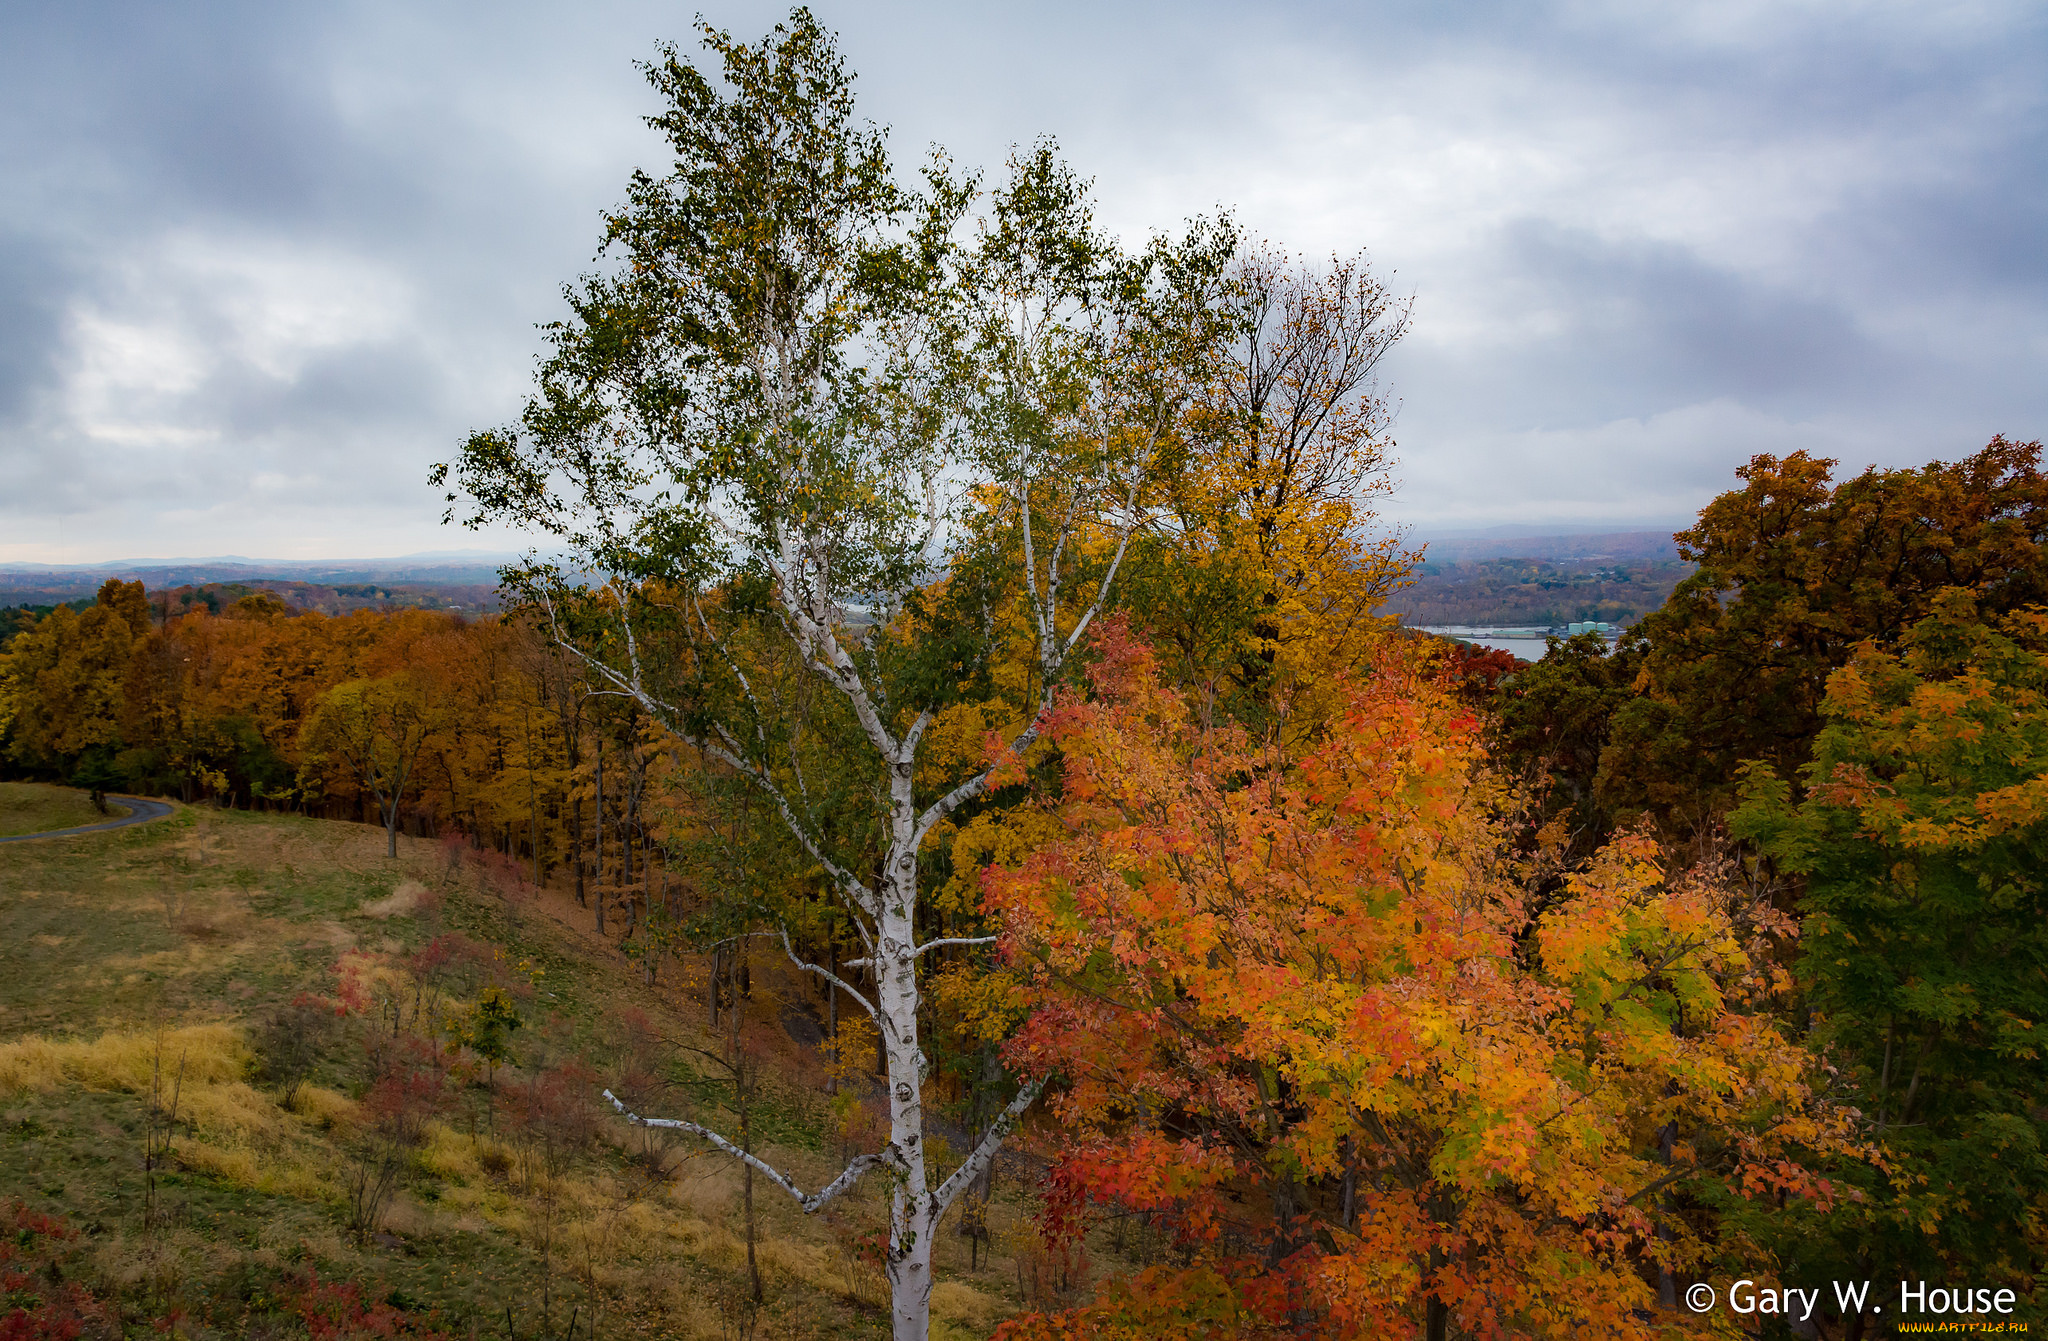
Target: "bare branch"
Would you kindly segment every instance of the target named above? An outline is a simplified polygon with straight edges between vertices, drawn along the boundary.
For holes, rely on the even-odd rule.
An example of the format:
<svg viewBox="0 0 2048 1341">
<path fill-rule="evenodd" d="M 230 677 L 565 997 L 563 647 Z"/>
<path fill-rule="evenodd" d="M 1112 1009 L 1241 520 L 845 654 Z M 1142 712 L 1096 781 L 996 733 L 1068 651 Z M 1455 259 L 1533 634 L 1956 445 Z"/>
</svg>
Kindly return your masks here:
<svg viewBox="0 0 2048 1341">
<path fill-rule="evenodd" d="M 541 604 L 549 619 L 552 638 L 556 645 L 576 658 L 615 686 L 615 690 L 602 692 L 633 698 L 652 712 L 673 714 L 678 711 L 674 706 L 654 696 L 638 682 L 637 675 L 633 678 L 622 676 L 608 664 L 584 651 L 562 632 L 552 598 L 544 590 L 541 594 Z"/>
<path fill-rule="evenodd" d="M 1143 474 L 1142 470 L 1133 467 L 1125 500 L 1126 524 L 1123 528 L 1116 551 L 1098 586 L 1094 598 L 1056 654 L 1061 662 L 1084 635 L 1087 628 L 1099 614 L 1108 598 L 1115 577 L 1126 554 L 1130 538 L 1137 528 L 1136 501 Z M 1152 428 L 1151 439 L 1155 447 L 1163 430 L 1166 413 L 1163 407 Z"/>
<path fill-rule="evenodd" d="M 990 1164 L 1023 1111 L 1038 1097 L 1045 1084 L 1044 1079 L 1035 1079 L 1026 1083 L 1015 1097 L 996 1118 L 978 1146 L 933 1195 L 935 1221 Z"/>
<path fill-rule="evenodd" d="M 951 945 L 973 946 L 993 943 L 1000 939 L 998 936 L 983 936 L 979 937 L 963 937 L 945 938 L 928 941 L 916 947 L 913 956 L 919 956 L 930 950 Z"/>
<path fill-rule="evenodd" d="M 630 1123 L 647 1127 L 683 1131 L 702 1138 L 719 1150 L 747 1164 L 793 1197 L 806 1213 L 815 1213 L 854 1185 L 867 1172 L 877 1166 L 895 1163 L 896 1153 L 893 1144 L 883 1150 L 855 1157 L 831 1184 L 814 1194 L 806 1194 L 791 1180 L 771 1165 L 737 1146 L 715 1131 L 696 1123 L 681 1119 L 643 1117 L 629 1110 L 608 1088 L 602 1094 Z"/>
<path fill-rule="evenodd" d="M 801 821 L 787 796 L 766 769 L 746 758 L 739 743 L 722 723 L 713 722 L 712 726 L 720 738 L 717 742 L 700 739 L 678 731 L 679 736 L 701 750 L 731 767 L 768 796 L 785 826 L 813 859 L 820 864 L 843 894 L 850 896 L 859 910 L 872 915 L 879 901 L 858 878 L 830 858 Z"/>
<path fill-rule="evenodd" d="M 851 996 L 872 1017 L 879 1019 L 879 1011 L 861 993 L 829 970 L 819 965 L 803 960 L 796 955 L 785 927 L 781 929 L 780 936 L 791 962 L 802 971 L 812 973 L 823 978 Z"/>
<path fill-rule="evenodd" d="M 806 609 L 800 593 L 792 589 L 800 563 L 792 553 L 803 542 L 786 528 L 781 528 L 781 560 L 764 555 L 777 592 L 775 612 L 807 666 L 845 697 L 864 733 L 885 759 L 894 759 L 900 751 L 900 743 L 888 729 L 870 690 L 831 627 L 823 609 Z M 817 605 L 831 604 L 821 585 L 814 584 Z"/>
<path fill-rule="evenodd" d="M 924 734 L 934 719 L 934 712 L 928 706 L 920 712 L 903 739 L 902 749 L 904 756 L 913 758 Z"/>
<path fill-rule="evenodd" d="M 561 632 L 551 599 L 543 594 L 543 607 L 548 612 L 554 642 L 617 687 L 611 692 L 633 699 L 664 722 L 674 734 L 694 748 L 731 767 L 768 796 L 787 829 L 860 911 L 872 914 L 878 902 L 857 877 L 830 858 L 801 821 L 787 795 L 764 768 L 747 758 L 745 749 L 722 722 L 711 722 L 717 740 L 696 736 L 674 725 L 680 710 L 646 690 L 639 680 L 637 659 L 633 678 L 620 675 L 613 667 L 583 651 Z"/>
<path fill-rule="evenodd" d="M 996 766 L 992 765 L 983 769 L 928 806 L 920 816 L 913 832 L 913 842 L 920 848 L 925 837 L 934 826 L 960 807 L 984 792 Z M 1006 749 L 1008 755 L 1021 755 L 1035 743 L 1042 730 L 1050 709 L 1050 691 L 1046 695 L 1048 700 Z"/>
<path fill-rule="evenodd" d="M 715 636 L 703 611 L 701 601 L 692 595 L 691 605 L 706 643 L 717 652 L 737 681 L 755 716 L 755 738 L 765 746 L 766 738 L 763 723 L 764 713 L 759 699 L 743 668 L 721 640 Z"/>
<path fill-rule="evenodd" d="M 1019 510 L 1019 525 L 1024 553 L 1024 573 L 1034 619 L 1039 625 L 1042 646 L 1056 635 L 1056 630 L 1048 627 L 1044 609 L 1045 602 L 1040 598 L 1034 540 L 1031 521 L 1030 486 L 1027 470 L 1020 464 L 1016 488 Z"/>
</svg>

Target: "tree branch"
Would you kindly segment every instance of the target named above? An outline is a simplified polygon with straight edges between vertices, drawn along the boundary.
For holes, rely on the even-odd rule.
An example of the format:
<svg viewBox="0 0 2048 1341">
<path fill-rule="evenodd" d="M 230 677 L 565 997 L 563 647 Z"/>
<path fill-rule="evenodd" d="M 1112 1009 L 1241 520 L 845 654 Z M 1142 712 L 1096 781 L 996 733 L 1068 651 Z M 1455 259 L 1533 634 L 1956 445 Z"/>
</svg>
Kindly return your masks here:
<svg viewBox="0 0 2048 1341">
<path fill-rule="evenodd" d="M 912 957 L 919 956 L 930 950 L 951 945 L 973 946 L 993 943 L 1000 939 L 998 936 L 983 936 L 979 937 L 959 937 L 935 939 L 916 946 Z"/>
<path fill-rule="evenodd" d="M 914 845 L 921 848 L 924 838 L 935 825 L 961 806 L 983 793 L 996 767 L 992 765 L 983 769 L 928 806 L 918 819 L 913 835 Z M 1035 743 L 1049 713 L 1052 686 L 1048 683 L 1044 697 L 1045 701 L 1032 719 L 1006 749 L 1007 754 L 1020 755 Z"/>
<path fill-rule="evenodd" d="M 1624 1199 L 1622 1204 L 1629 1205 L 1671 1184 L 1692 1176 L 1700 1171 L 1696 1165 L 1689 1164 L 1676 1168 L 1671 1172 L 1652 1181 Z"/>
<path fill-rule="evenodd" d="M 542 602 L 549 616 L 554 642 L 617 687 L 618 692 L 637 701 L 687 744 L 731 767 L 768 796 L 784 824 L 812 858 L 818 862 L 842 893 L 851 899 L 859 911 L 873 915 L 878 902 L 855 875 L 830 859 L 799 819 L 790 800 L 763 767 L 749 760 L 742 746 L 723 722 L 712 721 L 718 740 L 693 735 L 676 725 L 680 710 L 646 690 L 640 679 L 636 660 L 634 677 L 623 676 L 605 662 L 583 651 L 561 632 L 551 599 L 543 593 Z"/>
<path fill-rule="evenodd" d="M 835 974 L 821 966 L 804 960 L 796 956 L 785 926 L 780 932 L 780 937 L 790 960 L 801 971 L 813 973 L 823 978 L 853 998 L 871 1017 L 880 1018 L 877 1009 L 858 991 Z"/>
<path fill-rule="evenodd" d="M 947 1210 L 965 1188 L 981 1175 L 992 1161 L 1019 1117 L 1039 1095 L 1046 1082 L 1041 1078 L 1027 1082 L 1012 1101 L 996 1117 L 979 1145 L 932 1196 L 934 1223 Z"/>
<path fill-rule="evenodd" d="M 790 1179 L 763 1160 L 733 1144 L 717 1132 L 688 1120 L 665 1118 L 646 1118 L 632 1112 L 607 1088 L 602 1095 L 630 1122 L 644 1127 L 678 1130 L 700 1137 L 723 1152 L 744 1162 L 791 1195 L 806 1213 L 815 1213 L 854 1185 L 867 1172 L 878 1165 L 889 1164 L 896 1158 L 893 1144 L 883 1150 L 855 1157 L 831 1184 L 814 1194 L 806 1194 Z"/>
</svg>

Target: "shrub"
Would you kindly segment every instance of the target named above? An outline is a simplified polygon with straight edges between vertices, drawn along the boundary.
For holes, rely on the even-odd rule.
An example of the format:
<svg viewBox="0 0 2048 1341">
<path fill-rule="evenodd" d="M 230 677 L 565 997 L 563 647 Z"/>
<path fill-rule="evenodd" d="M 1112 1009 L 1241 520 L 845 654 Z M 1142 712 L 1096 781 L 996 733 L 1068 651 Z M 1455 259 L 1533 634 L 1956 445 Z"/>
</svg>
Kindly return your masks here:
<svg viewBox="0 0 2048 1341">
<path fill-rule="evenodd" d="M 336 1004 L 304 991 L 287 1004 L 275 1008 L 257 1023 L 254 1042 L 261 1078 L 278 1088 L 280 1105 L 293 1109 L 299 1092 L 339 1030 L 339 1009 Z"/>
<path fill-rule="evenodd" d="M 444 1058 L 422 1040 L 409 1037 L 393 1039 L 374 1035 L 367 1050 L 372 1079 L 361 1105 L 365 1126 L 351 1149 L 344 1180 L 351 1230 L 361 1242 L 375 1231 L 414 1151 L 424 1145 L 429 1121 L 445 1107 L 447 1070 Z"/>
<path fill-rule="evenodd" d="M 118 1321 L 113 1311 L 76 1280 L 67 1277 L 64 1267 L 75 1259 L 78 1235 L 62 1218 L 40 1214 L 15 1199 L 0 1220 L 6 1237 L 0 1239 L 0 1341 L 78 1341 L 82 1338 L 118 1337 Z"/>
</svg>

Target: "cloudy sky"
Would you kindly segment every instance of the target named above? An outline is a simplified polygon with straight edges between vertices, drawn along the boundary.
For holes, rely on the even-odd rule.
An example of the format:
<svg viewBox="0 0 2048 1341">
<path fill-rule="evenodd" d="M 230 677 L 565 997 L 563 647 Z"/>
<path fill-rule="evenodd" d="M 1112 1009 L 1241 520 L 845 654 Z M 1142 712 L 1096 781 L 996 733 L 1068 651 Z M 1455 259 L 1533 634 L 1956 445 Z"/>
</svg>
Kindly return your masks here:
<svg viewBox="0 0 2048 1341">
<path fill-rule="evenodd" d="M 841 34 L 868 116 L 888 126 L 904 161 L 941 141 L 963 162 L 998 164 L 1009 144 L 1050 133 L 1097 186 L 1105 222 L 1132 238 L 1227 204 L 1252 232 L 1311 255 L 1359 248 L 1416 303 L 1413 335 L 1387 364 L 1403 486 L 1389 516 L 1426 533 L 1502 524 L 1670 525 L 1690 515 L 1750 454 L 1808 448 L 1860 466 L 1914 464 L 2048 431 L 2048 13 L 2037 0 L 1384 3 L 966 5 L 822 1 L 816 12 Z M 514 415 L 560 284 L 591 264 L 598 218 L 635 166 L 661 169 L 660 143 L 637 119 L 655 106 L 632 66 L 664 38 L 689 41 L 690 10 L 639 2 L 29 3 L 0 21 L 0 562 L 79 562 L 146 556 L 362 557 L 509 543 L 443 527 L 424 474 L 471 429 Z M 785 8 L 704 0 L 711 22 L 757 37 Z"/>
</svg>

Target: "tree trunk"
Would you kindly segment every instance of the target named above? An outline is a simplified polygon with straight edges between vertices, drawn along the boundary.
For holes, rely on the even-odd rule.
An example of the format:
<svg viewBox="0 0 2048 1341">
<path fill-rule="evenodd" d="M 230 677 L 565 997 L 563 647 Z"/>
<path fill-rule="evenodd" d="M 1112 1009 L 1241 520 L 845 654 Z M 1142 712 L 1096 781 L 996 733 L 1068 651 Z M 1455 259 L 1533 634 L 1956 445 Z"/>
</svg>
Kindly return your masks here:
<svg viewBox="0 0 2048 1341">
<path fill-rule="evenodd" d="M 642 915 L 648 924 L 648 943 L 644 956 L 644 966 L 649 986 L 654 985 L 657 979 L 659 959 L 653 914 L 655 909 L 651 835 L 643 824 L 641 828 Z"/>
<path fill-rule="evenodd" d="M 1667 1265 L 1659 1267 L 1658 1278 L 1659 1306 L 1668 1311 L 1676 1311 L 1679 1306 L 1676 1278 Z M 1661 1163 L 1667 1167 L 1672 1163 L 1677 1123 L 1673 1120 L 1666 1123 L 1659 1131 L 1658 1147 Z M 1669 1242 L 1674 1236 L 1669 1225 L 1660 1216 L 1655 1233 L 1659 1240 Z M 1670 1198 L 1658 1197 L 1658 1205 L 1668 1210 Z"/>
<path fill-rule="evenodd" d="M 886 1267 L 891 1287 L 892 1341 L 928 1341 L 933 1246 L 937 1208 L 928 1186 L 923 1146 L 922 1085 L 925 1070 L 918 1035 L 918 994 L 912 916 L 916 903 L 917 861 L 906 833 L 891 844 L 889 875 L 883 886 L 876 964 L 877 1001 L 886 1060 L 891 1140 L 901 1160 L 892 1188 L 890 1228 Z M 908 792 L 907 775 L 901 790 Z"/>
<path fill-rule="evenodd" d="M 1449 1259 L 1441 1248 L 1431 1248 L 1429 1255 L 1428 1293 L 1425 1309 L 1425 1341 L 1449 1341 L 1449 1310 L 1437 1292 L 1439 1288 L 1439 1275 Z M 1441 1223 L 1442 1216 L 1440 1211 L 1438 1217 Z"/>
<path fill-rule="evenodd" d="M 620 883 L 628 915 L 627 939 L 631 939 L 638 930 L 641 911 L 635 889 L 636 877 L 634 861 L 635 833 L 639 784 L 632 766 L 634 758 L 629 748 L 627 759 L 627 774 L 619 829 Z"/>
<path fill-rule="evenodd" d="M 571 802 L 571 849 L 575 854 L 575 896 L 579 906 L 587 906 L 586 869 L 582 845 L 583 831 L 581 797 L 576 795 Z"/>
<path fill-rule="evenodd" d="M 1341 1226 L 1348 1232 L 1352 1232 L 1355 1226 L 1357 1173 L 1354 1151 L 1354 1138 L 1348 1133 L 1344 1139 L 1344 1170 L 1341 1183 Z"/>
<path fill-rule="evenodd" d="M 764 1304 L 764 1292 L 756 1255 L 757 1229 L 754 1200 L 754 1170 L 751 1165 L 743 1164 L 743 1194 L 746 1235 L 747 1263 L 753 1304 Z M 741 1123 L 742 1148 L 752 1152 L 747 1122 L 743 1113 Z"/>
<path fill-rule="evenodd" d="M 600 937 L 606 935 L 605 916 L 606 893 L 604 863 L 604 811 L 605 803 L 603 738 L 598 738 L 595 770 L 596 810 L 594 821 L 594 839 L 595 849 L 593 902 L 595 906 L 595 928 Z"/>
<path fill-rule="evenodd" d="M 750 1119 L 752 1074 L 751 1065 L 742 1048 L 740 1037 L 743 1015 L 735 1003 L 728 1026 L 742 1150 L 752 1153 Z M 748 1164 L 744 1166 L 743 1196 L 748 1268 L 752 1302 L 758 1306 L 765 1302 L 763 1287 L 756 1254 L 758 1231 L 754 1199 L 754 1167 Z M 735 948 L 740 972 L 744 973 L 751 962 L 747 942 L 741 941 Z"/>
<path fill-rule="evenodd" d="M 827 1080 L 827 1094 L 834 1097 L 838 1091 L 838 1066 L 840 1062 L 838 1018 L 838 987 L 829 981 L 825 985 L 827 1000 L 827 1036 L 833 1069 Z M 826 963 L 834 963 L 835 937 L 828 933 Z"/>
</svg>

